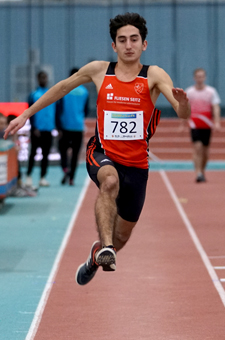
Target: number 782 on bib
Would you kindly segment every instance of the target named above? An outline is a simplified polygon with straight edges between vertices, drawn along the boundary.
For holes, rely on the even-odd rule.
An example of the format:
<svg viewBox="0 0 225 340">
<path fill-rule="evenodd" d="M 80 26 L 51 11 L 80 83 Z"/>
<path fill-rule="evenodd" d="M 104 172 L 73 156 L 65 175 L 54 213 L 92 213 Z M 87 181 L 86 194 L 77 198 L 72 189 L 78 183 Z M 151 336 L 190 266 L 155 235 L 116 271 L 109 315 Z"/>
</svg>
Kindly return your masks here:
<svg viewBox="0 0 225 340">
<path fill-rule="evenodd" d="M 143 139 L 143 111 L 128 112 L 112 111 L 104 111 L 104 139 L 115 140 L 139 140 Z"/>
</svg>

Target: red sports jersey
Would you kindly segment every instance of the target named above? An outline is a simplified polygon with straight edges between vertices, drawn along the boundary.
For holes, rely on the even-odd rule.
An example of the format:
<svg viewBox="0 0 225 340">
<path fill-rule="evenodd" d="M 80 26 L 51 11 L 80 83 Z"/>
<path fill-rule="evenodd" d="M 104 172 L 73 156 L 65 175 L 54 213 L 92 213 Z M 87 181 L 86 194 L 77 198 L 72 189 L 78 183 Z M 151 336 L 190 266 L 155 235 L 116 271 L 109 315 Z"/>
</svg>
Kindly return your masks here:
<svg viewBox="0 0 225 340">
<path fill-rule="evenodd" d="M 98 95 L 97 104 L 97 121 L 96 136 L 106 154 L 111 160 L 126 166 L 141 168 L 145 169 L 148 168 L 148 142 L 154 133 L 159 121 L 161 112 L 154 108 L 150 95 L 147 77 L 147 73 L 149 66 L 144 65 L 136 79 L 130 82 L 123 82 L 117 79 L 115 72 L 116 63 L 110 63 Z"/>
</svg>

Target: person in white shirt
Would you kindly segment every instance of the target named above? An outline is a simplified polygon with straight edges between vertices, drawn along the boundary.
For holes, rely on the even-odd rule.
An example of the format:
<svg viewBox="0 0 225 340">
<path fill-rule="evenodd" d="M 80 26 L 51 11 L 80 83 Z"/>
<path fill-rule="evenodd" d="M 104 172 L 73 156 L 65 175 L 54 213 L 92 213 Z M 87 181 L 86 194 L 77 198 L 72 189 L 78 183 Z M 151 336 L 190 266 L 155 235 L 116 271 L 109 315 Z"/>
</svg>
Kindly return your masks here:
<svg viewBox="0 0 225 340">
<path fill-rule="evenodd" d="M 217 90 L 213 87 L 205 84 L 206 78 L 206 72 L 203 68 L 199 68 L 193 71 L 195 85 L 189 87 L 185 90 L 189 99 L 191 107 L 191 115 L 189 120 L 189 124 L 191 133 L 191 137 L 193 144 L 193 159 L 195 168 L 196 176 L 196 182 L 206 182 L 205 174 L 205 170 L 209 156 L 209 151 L 211 132 L 213 128 L 219 131 L 220 127 L 220 98 Z"/>
</svg>

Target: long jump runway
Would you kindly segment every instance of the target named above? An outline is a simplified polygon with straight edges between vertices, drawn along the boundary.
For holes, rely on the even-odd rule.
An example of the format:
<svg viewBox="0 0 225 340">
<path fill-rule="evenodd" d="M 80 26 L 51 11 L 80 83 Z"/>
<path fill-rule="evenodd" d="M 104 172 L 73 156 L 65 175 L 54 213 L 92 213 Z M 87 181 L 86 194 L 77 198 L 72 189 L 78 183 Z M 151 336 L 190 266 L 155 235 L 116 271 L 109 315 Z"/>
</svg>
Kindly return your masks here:
<svg viewBox="0 0 225 340">
<path fill-rule="evenodd" d="M 81 287 L 76 284 L 74 277 L 78 265 L 86 260 L 93 242 L 97 236 L 93 209 L 97 191 L 95 185 L 89 181 L 74 217 L 70 234 L 65 241 L 51 276 L 52 285 L 45 289 L 26 340 L 65 340 L 69 339 L 80 340 L 112 340 L 116 339 L 131 340 L 208 340 L 225 339 L 225 247 L 224 210 L 225 192 L 224 173 L 220 171 L 207 171 L 208 183 L 195 184 L 192 171 L 168 172 L 161 170 L 149 173 L 146 202 L 140 219 L 127 245 L 118 254 L 116 272 L 105 273 L 100 268 L 95 277 L 88 285 Z"/>
</svg>

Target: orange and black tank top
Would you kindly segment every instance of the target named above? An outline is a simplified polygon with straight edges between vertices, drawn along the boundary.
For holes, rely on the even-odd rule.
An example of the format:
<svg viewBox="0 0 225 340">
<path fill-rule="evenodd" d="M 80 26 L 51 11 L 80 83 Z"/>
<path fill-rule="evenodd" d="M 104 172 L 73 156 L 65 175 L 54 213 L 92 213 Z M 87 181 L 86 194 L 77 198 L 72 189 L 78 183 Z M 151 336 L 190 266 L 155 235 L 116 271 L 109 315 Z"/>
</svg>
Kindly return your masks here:
<svg viewBox="0 0 225 340">
<path fill-rule="evenodd" d="M 148 141 L 154 133 L 160 118 L 160 111 L 154 108 L 150 95 L 147 76 L 149 66 L 143 65 L 139 74 L 132 82 L 123 82 L 117 79 L 115 72 L 116 63 L 111 62 L 108 68 L 98 95 L 97 102 L 97 113 L 96 136 L 97 140 L 100 144 L 105 153 L 111 160 L 126 166 L 148 169 Z"/>
</svg>

